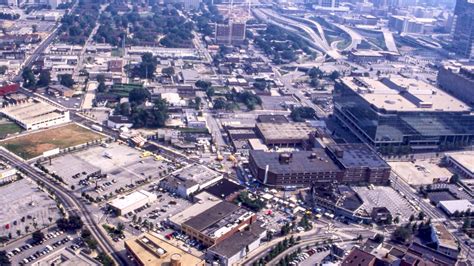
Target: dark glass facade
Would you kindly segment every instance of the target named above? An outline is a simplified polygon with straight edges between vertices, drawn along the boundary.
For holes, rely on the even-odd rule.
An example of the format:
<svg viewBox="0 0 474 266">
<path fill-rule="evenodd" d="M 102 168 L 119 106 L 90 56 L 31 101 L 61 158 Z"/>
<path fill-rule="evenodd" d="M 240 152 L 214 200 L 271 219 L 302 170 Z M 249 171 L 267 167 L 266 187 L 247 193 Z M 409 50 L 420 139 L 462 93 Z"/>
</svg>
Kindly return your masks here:
<svg viewBox="0 0 474 266">
<path fill-rule="evenodd" d="M 456 0 L 456 6 L 454 12 L 454 29 L 452 45 L 454 51 L 459 55 L 468 58 L 474 58 L 474 1 L 470 0 Z"/>
<path fill-rule="evenodd" d="M 416 150 L 446 150 L 474 144 L 474 116 L 468 111 L 451 112 L 447 111 L 388 111 L 384 109 L 380 109 L 370 104 L 356 92 L 346 87 L 342 82 L 336 84 L 335 109 L 335 114 L 338 120 L 360 138 L 371 145 L 377 147 L 382 153 L 404 153 Z"/>
</svg>

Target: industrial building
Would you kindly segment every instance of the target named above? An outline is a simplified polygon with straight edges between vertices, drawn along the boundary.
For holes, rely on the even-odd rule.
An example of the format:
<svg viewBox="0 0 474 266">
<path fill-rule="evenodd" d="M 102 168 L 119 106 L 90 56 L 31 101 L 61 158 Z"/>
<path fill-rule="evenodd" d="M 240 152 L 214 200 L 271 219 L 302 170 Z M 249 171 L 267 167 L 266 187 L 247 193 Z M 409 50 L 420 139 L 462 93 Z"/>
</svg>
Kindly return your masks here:
<svg viewBox="0 0 474 266">
<path fill-rule="evenodd" d="M 442 67 L 438 70 L 437 81 L 439 87 L 444 90 L 463 101 L 472 106 L 474 106 L 474 64 L 464 64 L 459 62 L 453 61 L 449 61 L 444 63 Z"/>
<path fill-rule="evenodd" d="M 10 105 L 0 109 L 0 112 L 8 118 L 13 121 L 26 130 L 34 130 L 58 125 L 70 122 L 69 111 L 61 109 L 38 99 L 30 99 L 22 103 Z"/>
<path fill-rule="evenodd" d="M 127 240 L 124 243 L 127 253 L 132 256 L 137 264 L 143 266 L 167 265 L 174 266 L 205 266 L 205 261 L 181 249 L 161 238 L 158 234 L 146 233 L 135 238 Z"/>
<path fill-rule="evenodd" d="M 217 182 L 223 178 L 223 175 L 202 165 L 190 165 L 171 175 L 160 181 L 160 186 L 171 193 L 175 193 L 181 197 L 186 198 L 195 193 Z"/>
<path fill-rule="evenodd" d="M 259 137 L 263 139 L 264 143 L 267 145 L 283 147 L 296 146 L 305 146 L 310 139 L 310 134 L 316 130 L 305 123 L 256 123 L 256 132 Z"/>
<path fill-rule="evenodd" d="M 181 226 L 181 230 L 186 234 L 202 243 L 207 247 L 213 246 L 230 237 L 255 221 L 256 217 L 255 213 L 249 211 L 229 202 L 223 201 L 186 221 Z"/>
<path fill-rule="evenodd" d="M 144 190 L 140 190 L 132 193 L 125 196 L 121 196 L 111 201 L 107 204 L 109 207 L 116 211 L 117 215 L 122 215 L 133 211 L 145 205 L 156 201 L 157 197 L 155 194 L 149 192 Z"/>
<path fill-rule="evenodd" d="M 468 105 L 439 89 L 427 83 L 414 79 L 409 79 L 396 76 L 377 80 L 365 77 L 345 77 L 338 80 L 335 85 L 338 95 L 335 99 L 334 111 L 337 119 L 346 127 L 350 128 L 355 135 L 365 142 L 375 147 L 382 153 L 406 153 L 412 151 L 423 151 L 444 150 L 471 145 L 474 140 L 474 118 Z"/>
</svg>

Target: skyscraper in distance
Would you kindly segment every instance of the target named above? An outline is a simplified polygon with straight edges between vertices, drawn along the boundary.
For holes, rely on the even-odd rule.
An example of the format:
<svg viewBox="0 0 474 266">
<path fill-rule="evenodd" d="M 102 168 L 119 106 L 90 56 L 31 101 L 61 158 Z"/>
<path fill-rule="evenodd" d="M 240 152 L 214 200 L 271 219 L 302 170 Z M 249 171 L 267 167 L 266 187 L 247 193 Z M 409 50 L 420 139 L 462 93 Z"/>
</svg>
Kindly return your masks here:
<svg viewBox="0 0 474 266">
<path fill-rule="evenodd" d="M 457 0 L 454 12 L 453 30 L 452 34 L 453 36 L 452 47 L 455 53 L 460 56 L 470 59 L 474 59 L 474 0 Z"/>
</svg>

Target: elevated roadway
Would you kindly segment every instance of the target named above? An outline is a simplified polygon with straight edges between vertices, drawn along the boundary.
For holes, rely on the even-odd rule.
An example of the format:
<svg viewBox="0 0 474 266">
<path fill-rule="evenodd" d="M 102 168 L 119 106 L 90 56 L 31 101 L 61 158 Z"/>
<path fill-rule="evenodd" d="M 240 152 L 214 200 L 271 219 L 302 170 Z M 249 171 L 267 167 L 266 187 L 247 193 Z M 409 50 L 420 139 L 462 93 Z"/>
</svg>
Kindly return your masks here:
<svg viewBox="0 0 474 266">
<path fill-rule="evenodd" d="M 324 54 L 326 54 L 336 60 L 342 58 L 338 51 L 334 50 L 328 45 L 327 40 L 326 42 L 309 26 L 302 22 L 297 21 L 281 15 L 277 13 L 270 9 L 254 9 L 253 11 L 256 16 L 257 17 L 268 22 L 276 25 L 297 34 L 302 38 L 309 42 L 316 49 Z"/>
</svg>

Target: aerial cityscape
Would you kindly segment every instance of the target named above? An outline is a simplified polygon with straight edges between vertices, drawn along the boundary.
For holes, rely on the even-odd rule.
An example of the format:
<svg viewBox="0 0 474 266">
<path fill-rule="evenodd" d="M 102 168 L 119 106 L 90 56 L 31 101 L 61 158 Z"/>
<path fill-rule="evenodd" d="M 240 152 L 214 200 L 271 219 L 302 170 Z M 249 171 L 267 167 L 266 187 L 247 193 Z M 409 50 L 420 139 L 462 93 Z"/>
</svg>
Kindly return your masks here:
<svg viewBox="0 0 474 266">
<path fill-rule="evenodd" d="M 299 265 L 388 266 L 474 265 L 474 0 L 0 0 L 0 265 L 66 266 L 125 265 L 156 266 Z"/>
</svg>

